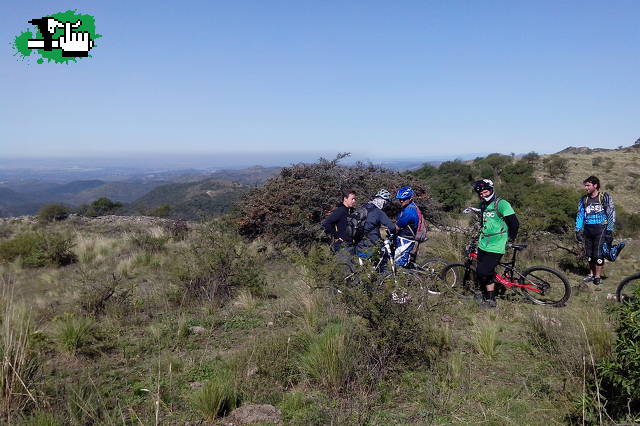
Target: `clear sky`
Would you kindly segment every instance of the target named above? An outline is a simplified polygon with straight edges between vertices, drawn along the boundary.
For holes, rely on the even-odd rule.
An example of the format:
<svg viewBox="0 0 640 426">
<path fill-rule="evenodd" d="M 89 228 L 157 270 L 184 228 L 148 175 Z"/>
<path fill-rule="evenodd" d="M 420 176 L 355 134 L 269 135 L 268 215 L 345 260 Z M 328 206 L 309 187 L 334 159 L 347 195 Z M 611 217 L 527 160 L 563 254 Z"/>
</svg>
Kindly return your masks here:
<svg viewBox="0 0 640 426">
<path fill-rule="evenodd" d="M 228 152 L 350 152 L 377 158 L 406 158 L 486 152 L 555 152 L 567 146 L 613 147 L 632 144 L 640 135 L 640 0 L 426 1 L 319 1 L 305 0 L 147 1 L 4 1 L 0 3 L 0 157 L 29 156 L 115 155 L 132 153 L 185 154 Z M 39 63 L 33 57 L 20 61 L 11 46 L 15 36 L 32 27 L 27 20 L 70 9 L 95 16 L 97 33 L 102 34 L 89 58 L 70 65 Z"/>
</svg>

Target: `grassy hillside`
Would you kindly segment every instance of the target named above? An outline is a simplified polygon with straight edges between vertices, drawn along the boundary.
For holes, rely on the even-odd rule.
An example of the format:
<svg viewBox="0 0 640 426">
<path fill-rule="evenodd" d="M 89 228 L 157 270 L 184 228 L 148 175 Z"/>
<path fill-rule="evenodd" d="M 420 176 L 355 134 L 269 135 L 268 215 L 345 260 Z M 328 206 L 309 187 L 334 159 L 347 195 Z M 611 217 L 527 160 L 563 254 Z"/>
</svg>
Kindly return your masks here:
<svg viewBox="0 0 640 426">
<path fill-rule="evenodd" d="M 11 334 L 26 339 L 20 372 L 29 394 L 16 381 L 1 414 L 16 424 L 20 418 L 39 424 L 194 423 L 211 417 L 218 384 L 227 399 L 234 388 L 240 404 L 272 404 L 281 411 L 285 424 L 418 424 L 441 423 L 472 424 L 558 424 L 582 421 L 584 400 L 586 423 L 599 422 L 591 389 L 583 389 L 583 380 L 590 382 L 592 363 L 612 355 L 614 338 L 612 320 L 606 309 L 614 304 L 606 297 L 621 277 L 636 270 L 639 241 L 631 241 L 626 256 L 612 267 L 600 293 L 577 284 L 581 276 L 568 272 L 575 293 L 566 307 L 554 310 L 530 304 L 515 292 L 500 300 L 496 311 L 480 311 L 475 303 L 448 296 L 431 296 L 425 309 L 391 303 L 386 288 L 359 302 L 315 288 L 333 284 L 332 259 L 321 246 L 302 257 L 294 247 L 272 245 L 264 240 L 244 241 L 220 221 L 179 231 L 169 221 L 135 218 L 79 218 L 47 226 L 7 221 L 0 224 L 0 243 L 31 230 L 71 237 L 77 262 L 64 267 L 27 268 L 21 260 L 0 264 L 3 324 L 12 324 Z M 423 256 L 436 255 L 457 260 L 466 239 L 459 235 L 436 231 L 424 248 Z M 523 257 L 523 265 L 542 264 L 557 266 L 564 254 L 554 248 L 553 240 L 535 242 Z M 362 313 L 374 308 L 380 320 L 376 329 L 354 311 L 354 302 Z M 2 370 L 5 379 L 15 377 L 9 370 Z"/>
<path fill-rule="evenodd" d="M 171 206 L 170 216 L 183 219 L 196 220 L 218 215 L 228 212 L 231 208 L 249 188 L 244 185 L 217 179 L 207 179 L 202 181 L 163 185 L 155 188 L 126 207 L 126 211 L 130 213 L 143 212 L 167 205 Z"/>
</svg>

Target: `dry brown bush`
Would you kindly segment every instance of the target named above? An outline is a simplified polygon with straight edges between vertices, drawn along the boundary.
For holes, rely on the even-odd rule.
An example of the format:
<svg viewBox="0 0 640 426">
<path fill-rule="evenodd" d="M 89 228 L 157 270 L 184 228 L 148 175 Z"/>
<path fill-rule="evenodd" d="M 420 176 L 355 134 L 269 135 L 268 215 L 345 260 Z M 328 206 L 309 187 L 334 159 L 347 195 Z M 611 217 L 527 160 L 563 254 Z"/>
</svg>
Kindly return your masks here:
<svg viewBox="0 0 640 426">
<path fill-rule="evenodd" d="M 239 230 L 241 234 L 252 238 L 263 236 L 276 241 L 287 243 L 296 243 L 304 248 L 324 237 L 319 223 L 341 202 L 341 190 L 345 188 L 353 188 L 357 194 L 358 203 L 367 202 L 381 187 L 393 192 L 402 186 L 409 185 L 413 187 L 416 193 L 416 200 L 428 220 L 438 214 L 439 209 L 431 199 L 426 188 L 417 178 L 371 164 L 358 163 L 353 166 L 340 165 L 339 161 L 349 154 L 340 154 L 333 160 L 320 159 L 318 163 L 308 164 L 300 163 L 284 169 L 276 176 L 267 181 L 266 185 L 253 189 L 239 204 Z M 394 213 L 393 205 L 389 214 Z"/>
</svg>

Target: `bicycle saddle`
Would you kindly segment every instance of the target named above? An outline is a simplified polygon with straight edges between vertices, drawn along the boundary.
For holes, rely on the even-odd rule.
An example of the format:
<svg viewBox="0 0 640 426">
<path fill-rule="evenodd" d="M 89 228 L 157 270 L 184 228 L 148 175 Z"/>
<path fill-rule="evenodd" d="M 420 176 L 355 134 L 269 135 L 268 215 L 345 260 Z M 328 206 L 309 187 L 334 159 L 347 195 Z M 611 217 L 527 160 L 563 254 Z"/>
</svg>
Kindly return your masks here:
<svg viewBox="0 0 640 426">
<path fill-rule="evenodd" d="M 527 248 L 527 245 L 525 244 L 518 245 L 514 244 L 510 244 L 509 247 L 517 251 L 523 250 Z"/>
</svg>

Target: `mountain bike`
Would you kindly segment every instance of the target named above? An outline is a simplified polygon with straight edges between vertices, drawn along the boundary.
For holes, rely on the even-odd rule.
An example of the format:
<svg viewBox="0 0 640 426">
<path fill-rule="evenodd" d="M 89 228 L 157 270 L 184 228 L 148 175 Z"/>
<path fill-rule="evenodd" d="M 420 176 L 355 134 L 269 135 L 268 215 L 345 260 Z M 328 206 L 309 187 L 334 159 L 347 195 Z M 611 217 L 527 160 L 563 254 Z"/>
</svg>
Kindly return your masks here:
<svg viewBox="0 0 640 426">
<path fill-rule="evenodd" d="M 395 302 L 399 303 L 416 302 L 418 307 L 422 307 L 429 295 L 441 294 L 440 272 L 450 262 L 439 258 L 430 258 L 420 262 L 412 261 L 405 267 L 400 267 L 394 262 L 395 248 L 395 237 L 387 231 L 376 256 L 372 256 L 373 261 L 358 257 L 359 266 L 366 268 L 367 263 L 371 264 L 368 274 L 370 279 L 372 274 L 381 275 L 378 283 L 379 287 L 388 286 L 392 288 L 392 297 Z M 345 281 L 354 281 L 361 278 L 356 271 L 345 276 Z"/>
<path fill-rule="evenodd" d="M 616 290 L 616 300 L 619 302 L 626 302 L 634 300 L 638 295 L 640 290 L 638 290 L 640 287 L 640 272 L 625 278 L 624 280 L 620 282 Z"/>
<path fill-rule="evenodd" d="M 560 272 L 552 268 L 544 266 L 533 266 L 521 272 L 516 267 L 516 257 L 518 252 L 526 249 L 527 245 L 508 244 L 508 248 L 513 250 L 513 256 L 509 262 L 499 262 L 498 266 L 503 273 L 496 273 L 495 278 L 497 295 L 505 294 L 506 288 L 518 289 L 527 299 L 536 304 L 551 306 L 564 306 L 571 294 L 571 289 L 567 278 Z M 465 252 L 466 259 L 464 263 L 451 263 L 443 269 L 440 275 L 446 289 L 463 298 L 475 297 L 480 291 L 476 278 L 475 262 L 477 258 L 477 238 L 467 245 Z"/>
</svg>

